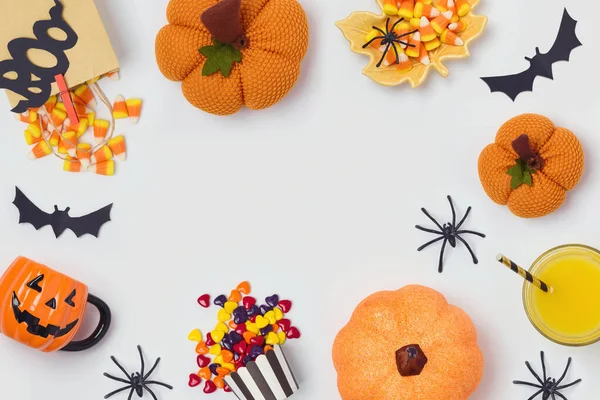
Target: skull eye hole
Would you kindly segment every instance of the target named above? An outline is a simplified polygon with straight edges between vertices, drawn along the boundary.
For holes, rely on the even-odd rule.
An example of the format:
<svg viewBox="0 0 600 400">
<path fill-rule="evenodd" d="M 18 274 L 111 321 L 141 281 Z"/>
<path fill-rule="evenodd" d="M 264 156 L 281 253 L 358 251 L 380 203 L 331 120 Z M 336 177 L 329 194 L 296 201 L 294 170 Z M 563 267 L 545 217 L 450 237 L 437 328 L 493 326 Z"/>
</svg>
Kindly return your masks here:
<svg viewBox="0 0 600 400">
<path fill-rule="evenodd" d="M 75 303 L 74 303 L 73 299 L 76 295 L 76 289 L 74 289 L 69 296 L 65 299 L 65 303 L 72 307 L 75 307 Z"/>
<path fill-rule="evenodd" d="M 26 286 L 35 291 L 39 293 L 41 293 L 42 289 L 39 285 L 40 282 L 44 279 L 44 275 L 43 274 L 39 276 L 30 281 Z"/>
</svg>

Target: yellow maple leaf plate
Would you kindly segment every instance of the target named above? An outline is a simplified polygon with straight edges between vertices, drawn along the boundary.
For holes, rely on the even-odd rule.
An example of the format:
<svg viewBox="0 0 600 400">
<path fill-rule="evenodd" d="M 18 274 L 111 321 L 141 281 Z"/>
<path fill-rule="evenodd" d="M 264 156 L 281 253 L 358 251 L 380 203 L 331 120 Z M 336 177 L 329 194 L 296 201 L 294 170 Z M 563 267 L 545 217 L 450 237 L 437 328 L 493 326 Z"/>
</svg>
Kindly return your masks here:
<svg viewBox="0 0 600 400">
<path fill-rule="evenodd" d="M 386 21 L 390 16 L 384 14 L 378 15 L 368 12 L 354 12 L 347 18 L 336 23 L 345 37 L 351 43 L 351 50 L 356 53 L 369 55 L 370 59 L 369 64 L 362 70 L 363 74 L 380 84 L 387 86 L 396 86 L 408 81 L 413 88 L 422 84 L 428 76 L 430 68 L 435 68 L 442 77 L 448 77 L 449 71 L 442 62 L 447 59 L 455 59 L 469 57 L 468 43 L 482 34 L 487 24 L 487 16 L 474 15 L 472 11 L 460 19 L 466 23 L 466 29 L 460 33 L 460 37 L 465 43 L 461 46 L 454 46 L 443 44 L 435 50 L 429 52 L 430 64 L 427 65 L 414 61 L 412 70 L 405 72 L 399 71 L 394 65 L 377 67 L 377 63 L 381 57 L 381 52 L 371 46 L 363 48 L 367 36 L 374 26 L 384 26 Z M 480 0 L 470 0 L 472 10 L 478 4 Z M 377 0 L 379 5 L 383 11 L 383 0 Z"/>
</svg>

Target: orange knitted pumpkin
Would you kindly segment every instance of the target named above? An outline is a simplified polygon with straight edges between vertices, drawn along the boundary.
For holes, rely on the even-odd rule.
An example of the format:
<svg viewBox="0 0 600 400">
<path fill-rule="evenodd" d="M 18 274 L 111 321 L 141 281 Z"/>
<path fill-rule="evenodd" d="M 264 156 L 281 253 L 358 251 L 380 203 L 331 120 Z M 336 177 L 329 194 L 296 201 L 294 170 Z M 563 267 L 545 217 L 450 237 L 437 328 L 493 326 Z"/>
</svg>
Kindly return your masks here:
<svg viewBox="0 0 600 400">
<path fill-rule="evenodd" d="M 582 147 L 576 136 L 570 131 L 564 128 L 558 128 L 546 117 L 534 114 L 523 114 L 508 121 L 501 127 L 496 136 L 495 143 L 487 146 L 480 155 L 478 166 L 480 180 L 487 195 L 496 203 L 507 206 L 513 214 L 525 218 L 535 218 L 549 214 L 558 209 L 565 200 L 567 191 L 573 189 L 581 178 L 584 167 L 584 155 Z"/>
<path fill-rule="evenodd" d="M 483 358 L 477 344 L 476 331 L 470 319 L 460 308 L 448 304 L 443 295 L 432 289 L 423 286 L 411 285 L 396 291 L 385 291 L 376 293 L 363 300 L 356 308 L 349 322 L 338 334 L 333 345 L 333 361 L 338 374 L 338 389 L 343 400 L 465 400 L 476 388 L 481 378 L 483 369 Z"/>
<path fill-rule="evenodd" d="M 159 67 L 164 76 L 173 81 L 182 81 L 182 92 L 190 103 L 207 112 L 219 115 L 230 115 L 240 110 L 243 105 L 256 110 L 270 107 L 282 99 L 292 88 L 299 77 L 300 64 L 308 48 L 308 23 L 304 10 L 296 0 L 170 0 L 167 11 L 168 24 L 162 28 L 156 37 L 156 56 Z M 223 55 L 228 61 L 223 68 Z"/>
</svg>

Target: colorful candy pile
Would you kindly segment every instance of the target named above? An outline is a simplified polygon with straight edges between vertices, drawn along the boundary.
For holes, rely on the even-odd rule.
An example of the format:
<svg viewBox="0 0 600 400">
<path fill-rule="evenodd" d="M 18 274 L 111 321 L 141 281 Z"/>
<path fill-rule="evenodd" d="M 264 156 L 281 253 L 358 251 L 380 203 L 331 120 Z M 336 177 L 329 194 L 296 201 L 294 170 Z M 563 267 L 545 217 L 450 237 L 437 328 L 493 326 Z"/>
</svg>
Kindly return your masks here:
<svg viewBox="0 0 600 400">
<path fill-rule="evenodd" d="M 241 283 L 230 293 L 229 297 L 221 295 L 214 299 L 214 304 L 220 308 L 217 315 L 218 322 L 214 330 L 206 334 L 205 340 L 200 330 L 196 329 L 189 333 L 188 339 L 198 343 L 196 349 L 199 372 L 189 375 L 189 387 L 195 387 L 205 380 L 204 393 L 213 393 L 219 388 L 228 392 L 231 391 L 224 381 L 224 377 L 240 368 L 272 348 L 276 345 L 283 345 L 287 339 L 295 339 L 301 336 L 300 331 L 291 325 L 291 321 L 285 317 L 285 313 L 290 311 L 292 304 L 290 300 L 280 300 L 278 295 L 273 295 L 266 298 L 264 305 L 258 305 L 256 299 L 250 296 L 250 284 L 246 281 Z M 198 298 L 198 303 L 205 308 L 210 307 L 210 295 L 204 294 Z"/>
<path fill-rule="evenodd" d="M 64 160 L 63 169 L 69 172 L 83 172 L 88 171 L 103 175 L 110 176 L 114 175 L 115 167 L 114 156 L 123 162 L 126 158 L 126 147 L 124 135 L 113 136 L 109 134 L 110 128 L 110 121 L 96 118 L 96 113 L 94 109 L 97 103 L 93 92 L 85 82 L 70 92 L 74 107 L 79 119 L 78 124 L 73 124 L 67 116 L 66 105 L 56 96 L 51 96 L 45 104 L 38 109 L 31 109 L 22 114 L 16 114 L 17 119 L 28 124 L 24 134 L 27 144 L 33 146 L 28 156 L 32 160 L 38 159 L 54 153 Z M 112 112 L 114 119 L 122 119 L 129 118 L 132 123 L 137 123 L 141 114 L 142 100 L 138 99 L 125 99 L 119 95 L 112 106 Z M 83 136 L 89 131 L 93 132 L 94 145 L 86 142 Z M 109 75 L 112 79 L 118 78 L 117 72 Z"/>
<path fill-rule="evenodd" d="M 466 29 L 466 23 L 460 18 L 470 13 L 471 7 L 469 0 L 415 0 L 384 0 L 384 12 L 390 16 L 400 17 L 400 20 L 389 19 L 388 26 L 382 26 L 369 32 L 366 38 L 367 43 L 385 54 L 382 64 L 386 66 L 396 64 L 396 68 L 403 72 L 407 72 L 411 70 L 414 64 L 419 63 L 426 65 L 430 65 L 430 53 L 444 44 L 455 46 L 461 46 L 465 44 L 458 34 Z M 395 40 L 395 51 L 390 44 L 390 40 L 382 39 L 383 33 Z"/>
</svg>

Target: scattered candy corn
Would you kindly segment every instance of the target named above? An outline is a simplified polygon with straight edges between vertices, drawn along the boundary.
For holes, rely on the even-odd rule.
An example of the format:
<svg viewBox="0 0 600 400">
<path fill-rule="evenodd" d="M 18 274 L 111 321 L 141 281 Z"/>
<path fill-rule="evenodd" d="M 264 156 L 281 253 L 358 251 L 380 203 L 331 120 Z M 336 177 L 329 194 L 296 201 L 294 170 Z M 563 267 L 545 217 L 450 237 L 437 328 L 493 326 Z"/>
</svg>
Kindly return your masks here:
<svg viewBox="0 0 600 400">
<path fill-rule="evenodd" d="M 35 111 L 28 110 L 21 114 L 15 114 L 15 118 L 20 121 L 26 123 L 32 123 L 36 121 L 38 117 L 38 115 L 36 111 Z"/>
<path fill-rule="evenodd" d="M 117 95 L 113 104 L 113 117 L 116 119 L 121 119 L 128 118 L 129 116 L 126 102 L 122 95 Z"/>
<path fill-rule="evenodd" d="M 109 160 L 113 157 L 113 154 L 110 148 L 106 145 L 104 145 L 99 149 L 95 152 L 92 155 L 90 160 L 92 164 L 102 163 L 103 162 Z"/>
<path fill-rule="evenodd" d="M 58 154 L 68 154 L 72 157 L 76 157 L 77 133 L 73 131 L 68 131 L 62 135 L 60 142 L 58 146 Z"/>
<path fill-rule="evenodd" d="M 74 94 L 76 96 L 87 106 L 95 107 L 96 105 L 96 101 L 94 97 L 94 95 L 92 91 L 87 84 L 83 84 L 81 85 L 75 89 Z"/>
<path fill-rule="evenodd" d="M 415 3 L 414 0 L 405 0 L 401 2 L 401 4 L 398 13 L 399 16 L 408 20 L 409 19 L 413 18 L 414 14 Z"/>
<path fill-rule="evenodd" d="M 52 153 L 52 150 L 50 146 L 44 141 L 40 141 L 34 146 L 28 155 L 29 160 L 30 159 L 38 159 L 46 156 Z"/>
<path fill-rule="evenodd" d="M 53 110 L 57 103 L 58 98 L 56 97 L 58 96 L 50 96 L 48 100 L 46 102 L 44 106 L 48 113 L 52 113 Z"/>
<path fill-rule="evenodd" d="M 80 172 L 85 171 L 82 166 L 82 163 L 73 157 L 67 156 L 63 164 L 63 170 L 69 172 Z"/>
<path fill-rule="evenodd" d="M 30 124 L 29 124 L 26 131 L 30 133 L 32 137 L 36 138 L 40 138 L 42 133 L 41 130 L 40 123 L 38 122 L 34 122 Z"/>
<path fill-rule="evenodd" d="M 82 168 L 87 169 L 87 168 L 90 164 L 91 152 L 92 147 L 90 144 L 86 143 L 79 143 L 77 146 L 76 155 L 77 159 L 81 162 Z"/>
<path fill-rule="evenodd" d="M 110 124 L 109 121 L 104 120 L 96 119 L 93 126 L 94 126 L 94 140 L 96 145 L 97 145 L 103 142 L 107 133 Z"/>
<path fill-rule="evenodd" d="M 123 135 L 119 135 L 109 140 L 108 145 L 112 151 L 115 156 L 121 161 L 126 161 L 126 144 L 125 139 Z"/>
<path fill-rule="evenodd" d="M 50 116 L 53 124 L 56 128 L 60 127 L 66 118 L 67 116 L 65 111 L 60 109 L 57 107 L 55 107 L 52 112 Z"/>
<path fill-rule="evenodd" d="M 130 99 L 126 100 L 127 111 L 132 123 L 137 124 L 141 115 L 142 101 L 141 99 Z"/>
<path fill-rule="evenodd" d="M 383 11 L 388 15 L 397 15 L 399 10 L 398 9 L 397 1 L 395 0 L 384 0 L 383 7 Z"/>
<path fill-rule="evenodd" d="M 32 145 L 38 142 L 43 139 L 42 138 L 41 135 L 37 137 L 34 136 L 30 131 L 31 130 L 25 130 L 24 133 L 25 138 L 26 142 L 28 145 Z"/>
<path fill-rule="evenodd" d="M 114 175 L 115 171 L 115 165 L 113 160 L 110 160 L 100 163 L 92 165 L 87 168 L 88 171 L 91 172 L 101 175 L 110 176 Z"/>
</svg>

